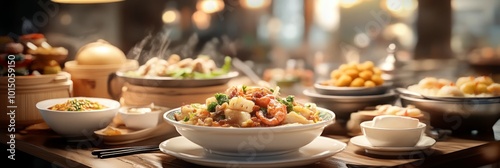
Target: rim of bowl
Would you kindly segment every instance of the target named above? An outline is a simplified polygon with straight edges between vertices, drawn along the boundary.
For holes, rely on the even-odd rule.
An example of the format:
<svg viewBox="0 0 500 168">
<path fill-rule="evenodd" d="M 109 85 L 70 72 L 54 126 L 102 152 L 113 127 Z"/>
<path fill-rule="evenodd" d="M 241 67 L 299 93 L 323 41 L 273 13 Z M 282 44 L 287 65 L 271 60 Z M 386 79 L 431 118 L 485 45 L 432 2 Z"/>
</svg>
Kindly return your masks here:
<svg viewBox="0 0 500 168">
<path fill-rule="evenodd" d="M 36 105 L 37 109 L 45 111 L 54 112 L 69 113 L 73 113 L 92 112 L 102 112 L 117 109 L 119 109 L 121 105 L 118 101 L 111 99 L 106 98 L 88 97 L 70 97 L 68 98 L 58 98 L 43 100 L 36 103 Z M 69 99 L 87 99 L 95 101 L 109 101 L 111 104 L 111 106 L 107 105 L 107 108 L 98 110 L 84 111 L 69 111 L 51 110 L 47 108 L 51 106 L 45 107 L 41 107 L 41 104 L 43 104 L 50 101 L 62 101 L 58 103 L 63 103 L 67 100 L 71 100 Z"/>
<path fill-rule="evenodd" d="M 424 102 L 441 103 L 449 103 L 454 104 L 468 102 L 472 102 L 476 103 L 485 104 L 500 103 L 500 98 L 482 99 L 476 99 L 472 98 L 470 99 L 466 99 L 454 101 L 444 101 L 421 98 L 418 98 L 410 96 L 404 95 L 405 94 L 400 94 L 399 96 L 400 98 L 412 101 L 420 102 Z"/>
<path fill-rule="evenodd" d="M 387 82 L 385 82 L 381 85 L 380 85 L 373 87 L 341 87 L 335 86 L 321 85 L 320 83 L 316 82 L 315 84 L 314 82 L 314 87 L 317 88 L 325 90 L 340 91 L 355 91 L 374 90 L 387 90 L 394 84 Z"/>
<path fill-rule="evenodd" d="M 121 64 L 111 64 L 93 65 L 80 65 L 74 60 L 68 61 L 63 65 L 65 65 L 65 69 L 70 71 L 87 70 L 113 70 L 121 68 L 135 62 L 137 60 L 127 59 L 125 63 Z"/>
<path fill-rule="evenodd" d="M 306 129 L 322 126 L 326 127 L 327 126 L 334 123 L 336 116 L 334 112 L 328 109 L 320 107 L 316 107 L 323 112 L 330 114 L 332 117 L 327 120 L 324 120 L 320 122 L 316 123 L 309 124 L 291 125 L 285 125 L 269 127 L 251 127 L 247 128 L 229 127 L 218 127 L 202 126 L 186 124 L 180 123 L 167 117 L 169 114 L 174 113 L 180 110 L 180 107 L 178 107 L 170 110 L 163 114 L 163 119 L 165 120 L 172 125 L 177 126 L 185 127 L 202 131 L 208 131 L 231 132 L 236 130 L 246 132 L 252 132 L 264 130 L 271 130 L 275 131 L 290 130 L 296 131 Z"/>
<path fill-rule="evenodd" d="M 169 81 L 173 80 L 186 81 L 205 81 L 210 80 L 229 79 L 234 78 L 238 76 L 239 76 L 240 73 L 237 71 L 232 70 L 234 71 L 230 71 L 226 74 L 218 76 L 212 78 L 192 79 L 180 79 L 171 77 L 151 76 L 132 76 L 126 75 L 127 71 L 117 71 L 116 74 L 119 77 L 131 79 L 148 80 L 160 80 Z"/>
<path fill-rule="evenodd" d="M 154 114 L 159 113 L 166 112 L 170 109 L 166 107 L 155 106 L 161 109 L 157 110 L 154 110 L 150 112 L 142 113 L 130 113 L 126 112 L 126 109 L 135 108 L 149 108 L 147 107 L 121 107 L 119 108 L 119 112 L 120 114 L 131 115 L 142 115 L 150 113 L 156 113 Z"/>
<path fill-rule="evenodd" d="M 317 93 L 314 89 L 306 89 L 302 92 L 305 96 L 316 99 L 321 99 L 336 102 L 360 102 L 371 101 L 375 100 L 391 98 L 395 98 L 398 96 L 394 91 L 390 90 L 383 94 L 377 95 L 370 95 L 350 96 L 343 96 L 329 95 L 325 95 Z"/>
<path fill-rule="evenodd" d="M 381 130 L 412 130 L 425 128 L 428 125 L 422 122 L 419 122 L 418 126 L 415 128 L 405 128 L 399 129 L 389 128 L 385 128 L 373 127 L 371 123 L 373 123 L 373 121 L 365 121 L 361 123 L 360 122 L 360 126 L 363 128 L 367 128 Z"/>
</svg>

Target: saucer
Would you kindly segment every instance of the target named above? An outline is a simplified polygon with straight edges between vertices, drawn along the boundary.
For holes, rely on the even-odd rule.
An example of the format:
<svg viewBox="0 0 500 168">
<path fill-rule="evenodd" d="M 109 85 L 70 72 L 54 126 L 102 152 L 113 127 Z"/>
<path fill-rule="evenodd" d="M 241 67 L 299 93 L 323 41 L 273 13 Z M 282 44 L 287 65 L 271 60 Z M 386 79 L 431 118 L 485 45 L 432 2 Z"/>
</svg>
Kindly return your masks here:
<svg viewBox="0 0 500 168">
<path fill-rule="evenodd" d="M 178 136 L 167 140 L 163 142 L 159 145 L 160 150 L 165 153 L 176 157 L 185 161 L 204 166 L 223 167 L 261 167 L 286 167 L 308 165 L 327 158 L 337 153 L 342 151 L 346 148 L 347 144 L 337 140 L 325 137 L 319 137 L 312 141 L 312 142 L 296 151 L 277 155 L 263 156 L 232 156 L 209 153 L 199 145 L 195 144 L 182 136 Z"/>
<path fill-rule="evenodd" d="M 351 143 L 362 148 L 364 148 L 366 153 L 381 155 L 387 155 L 391 156 L 398 155 L 411 155 L 421 151 L 426 150 L 432 147 L 436 142 L 436 140 L 430 137 L 426 136 L 422 136 L 419 142 L 413 147 L 375 147 L 371 145 L 364 135 L 360 135 L 352 138 L 350 140 Z"/>
</svg>

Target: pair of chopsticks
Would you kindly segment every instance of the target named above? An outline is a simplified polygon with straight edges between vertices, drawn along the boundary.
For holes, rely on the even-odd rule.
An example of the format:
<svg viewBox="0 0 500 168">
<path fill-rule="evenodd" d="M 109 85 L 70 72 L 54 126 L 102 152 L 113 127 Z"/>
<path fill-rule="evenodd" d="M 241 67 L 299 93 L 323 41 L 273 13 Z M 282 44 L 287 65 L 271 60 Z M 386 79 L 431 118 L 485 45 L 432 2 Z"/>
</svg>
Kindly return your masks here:
<svg viewBox="0 0 500 168">
<path fill-rule="evenodd" d="M 107 158 L 116 157 L 134 154 L 150 152 L 157 151 L 159 150 L 159 146 L 157 145 L 152 145 L 148 146 L 141 146 L 125 147 L 106 149 L 100 149 L 94 150 L 90 153 L 95 156 L 96 156 L 101 159 Z"/>
</svg>

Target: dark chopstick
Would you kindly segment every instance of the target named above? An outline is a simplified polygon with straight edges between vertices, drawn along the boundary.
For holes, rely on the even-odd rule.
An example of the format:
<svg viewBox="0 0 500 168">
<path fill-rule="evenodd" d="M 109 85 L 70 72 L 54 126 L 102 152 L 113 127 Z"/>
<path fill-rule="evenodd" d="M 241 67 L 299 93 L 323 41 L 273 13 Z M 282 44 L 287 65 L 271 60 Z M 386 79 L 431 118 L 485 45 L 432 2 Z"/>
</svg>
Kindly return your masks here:
<svg viewBox="0 0 500 168">
<path fill-rule="evenodd" d="M 156 151 L 160 149 L 157 147 L 155 148 L 149 148 L 137 149 L 125 150 L 117 151 L 102 153 L 98 155 L 96 156 L 101 159 L 115 157 L 128 155 L 142 153 Z"/>
<path fill-rule="evenodd" d="M 95 155 L 99 158 L 105 158 L 121 156 L 132 154 L 142 153 L 145 152 L 149 152 L 159 150 L 159 148 L 160 147 L 151 145 L 152 146 L 141 146 L 125 147 L 106 149 L 100 149 L 94 150 L 90 153 L 93 155 Z"/>
<path fill-rule="evenodd" d="M 124 150 L 135 149 L 139 149 L 154 148 L 158 148 L 158 146 L 156 145 L 149 145 L 147 146 L 139 146 L 123 147 L 116 148 L 104 149 L 97 149 L 92 151 L 91 154 L 94 155 L 98 155 L 103 152 L 108 152 Z"/>
</svg>

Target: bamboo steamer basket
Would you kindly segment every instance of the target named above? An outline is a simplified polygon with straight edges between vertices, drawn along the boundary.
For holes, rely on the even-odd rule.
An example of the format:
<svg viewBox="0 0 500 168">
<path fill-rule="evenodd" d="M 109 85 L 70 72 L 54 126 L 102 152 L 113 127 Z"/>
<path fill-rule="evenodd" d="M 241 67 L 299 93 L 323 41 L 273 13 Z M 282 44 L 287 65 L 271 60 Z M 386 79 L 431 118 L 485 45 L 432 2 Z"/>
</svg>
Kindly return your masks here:
<svg viewBox="0 0 500 168">
<path fill-rule="evenodd" d="M 128 106 L 145 106 L 153 103 L 153 104 L 161 106 L 170 108 L 174 108 L 179 107 L 186 104 L 197 103 L 204 103 L 207 98 L 212 96 L 216 93 L 222 93 L 228 88 L 228 84 L 219 85 L 203 87 L 180 88 L 166 87 L 155 87 L 134 85 L 127 83 L 125 83 L 122 89 L 122 96 L 120 100 L 123 105 Z"/>
<path fill-rule="evenodd" d="M 71 97 L 73 84 L 69 73 L 63 72 L 56 75 L 24 76 L 17 76 L 15 79 L 15 104 L 9 104 L 8 93 L 7 77 L 1 77 L 3 78 L 0 83 L 0 105 L 3 111 L 7 112 L 11 110 L 15 110 L 15 118 L 11 119 L 9 115 L 0 119 L 2 127 L 7 127 L 10 123 L 15 122 L 15 128 L 22 129 L 31 125 L 43 122 L 43 119 L 36 107 L 36 103 L 43 100 L 57 98 L 62 98 Z M 14 108 L 8 108 L 8 106 L 17 106 Z"/>
<path fill-rule="evenodd" d="M 124 83 L 124 81 L 118 78 L 113 78 L 109 76 L 113 74 L 118 71 L 124 71 L 133 70 L 138 68 L 138 62 L 135 60 L 127 60 L 126 64 L 110 65 L 79 65 L 74 61 L 69 61 L 65 63 L 65 70 L 71 74 L 71 78 L 74 83 L 74 96 L 91 97 L 108 98 L 117 100 L 120 97 L 118 96 Z M 118 95 L 113 95 L 116 93 Z"/>
</svg>

